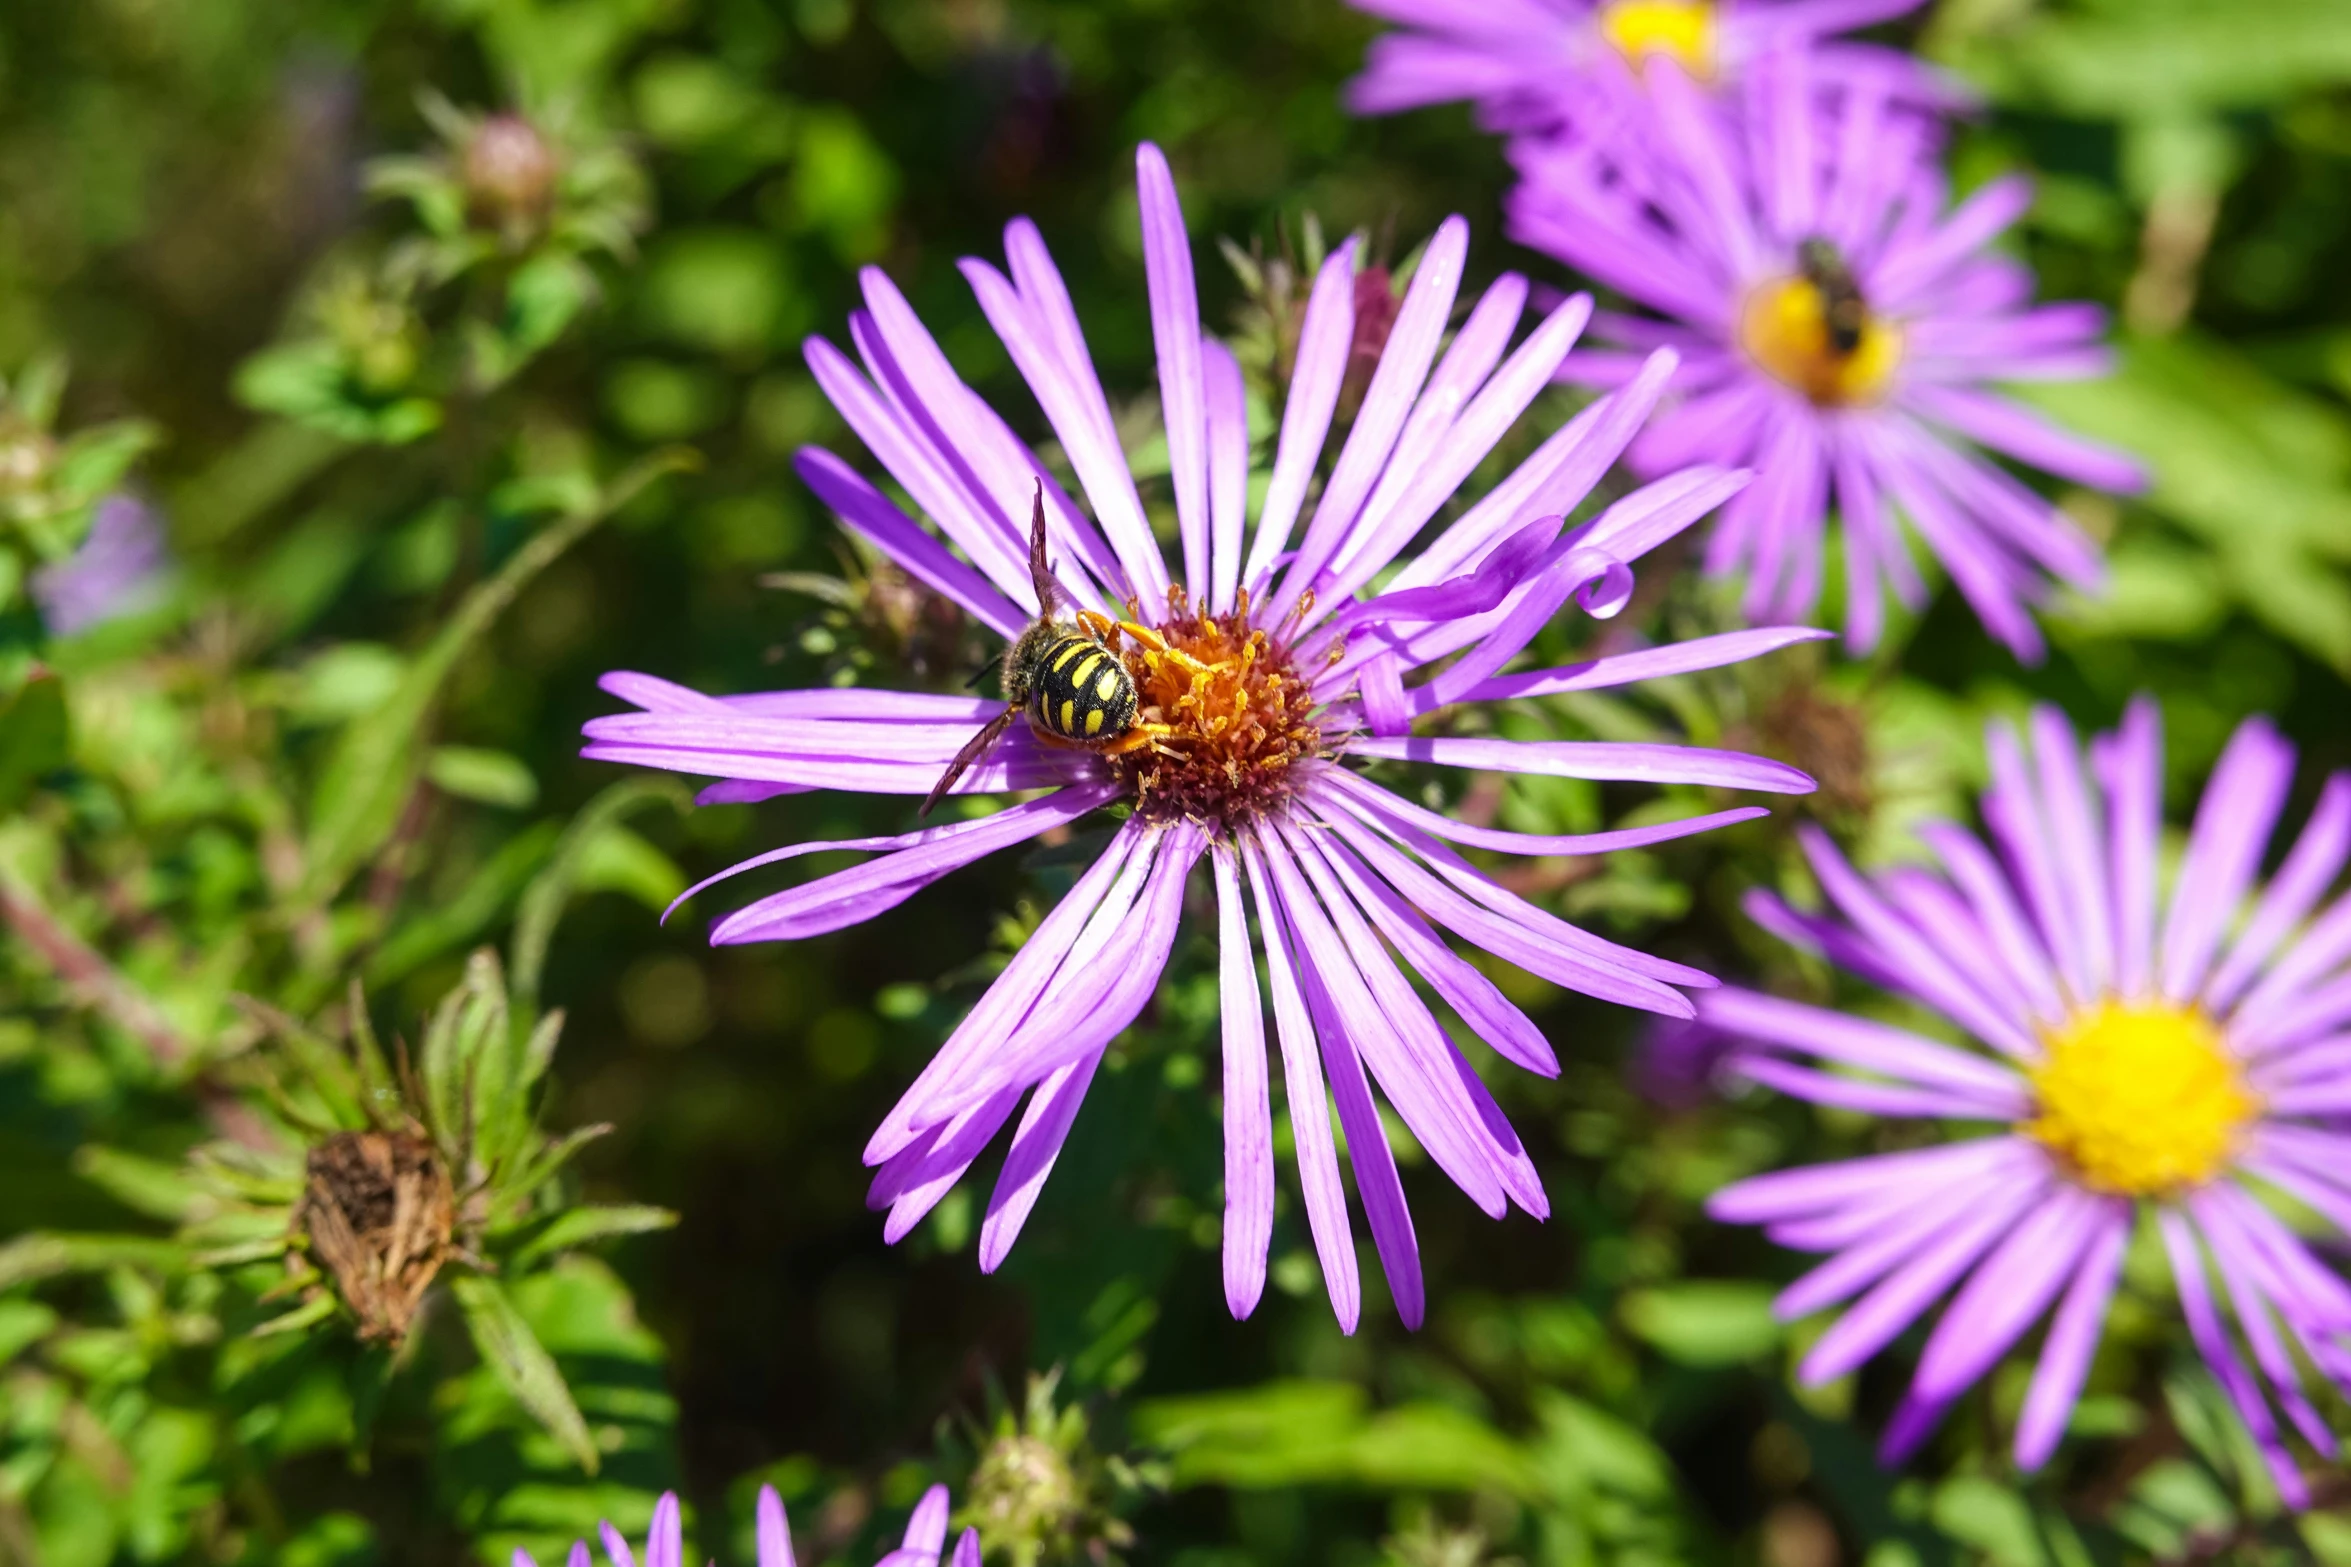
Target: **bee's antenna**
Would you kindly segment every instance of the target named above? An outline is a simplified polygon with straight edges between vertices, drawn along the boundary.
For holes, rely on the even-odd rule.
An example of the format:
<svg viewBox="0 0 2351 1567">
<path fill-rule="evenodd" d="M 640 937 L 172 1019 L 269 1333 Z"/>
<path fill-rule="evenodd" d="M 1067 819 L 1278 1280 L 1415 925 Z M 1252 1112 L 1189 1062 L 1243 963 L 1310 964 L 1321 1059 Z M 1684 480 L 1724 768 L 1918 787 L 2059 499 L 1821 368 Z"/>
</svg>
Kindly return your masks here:
<svg viewBox="0 0 2351 1567">
<path fill-rule="evenodd" d="M 1053 620 L 1059 607 L 1059 592 L 1047 554 L 1046 541 L 1046 516 L 1043 495 L 1043 481 L 1039 475 L 1035 487 L 1030 547 L 1030 565 L 1033 586 L 1038 602 L 1038 618 L 1045 620 Z"/>
</svg>

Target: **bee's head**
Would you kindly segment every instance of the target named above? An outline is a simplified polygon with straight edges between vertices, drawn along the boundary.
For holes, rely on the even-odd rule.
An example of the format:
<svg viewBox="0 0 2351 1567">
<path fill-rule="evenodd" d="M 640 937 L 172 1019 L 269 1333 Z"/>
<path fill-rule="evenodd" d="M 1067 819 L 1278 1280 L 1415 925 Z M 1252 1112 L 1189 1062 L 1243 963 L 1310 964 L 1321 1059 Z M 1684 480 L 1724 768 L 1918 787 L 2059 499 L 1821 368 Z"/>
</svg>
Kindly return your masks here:
<svg viewBox="0 0 2351 1567">
<path fill-rule="evenodd" d="M 1007 646 L 1003 659 L 1001 679 L 1004 698 L 1012 706 L 1025 706 L 1034 688 L 1036 669 L 1045 652 L 1066 629 L 1045 618 L 1030 623 L 1016 640 Z"/>
</svg>

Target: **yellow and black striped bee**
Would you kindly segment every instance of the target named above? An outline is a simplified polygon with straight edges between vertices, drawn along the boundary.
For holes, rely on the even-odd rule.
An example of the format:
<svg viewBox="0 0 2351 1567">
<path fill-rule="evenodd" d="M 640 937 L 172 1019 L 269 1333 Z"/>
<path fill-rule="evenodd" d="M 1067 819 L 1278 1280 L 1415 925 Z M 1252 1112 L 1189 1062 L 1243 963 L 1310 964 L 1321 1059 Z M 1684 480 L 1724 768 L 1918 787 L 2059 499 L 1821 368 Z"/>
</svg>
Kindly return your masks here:
<svg viewBox="0 0 2351 1567">
<path fill-rule="evenodd" d="M 1168 732 L 1165 725 L 1136 723 L 1139 699 L 1134 680 L 1112 640 L 1120 631 L 1164 652 L 1164 642 L 1143 628 L 1081 611 L 1070 621 L 1059 620 L 1060 597 L 1046 554 L 1046 520 L 1040 480 L 1034 502 L 1030 555 L 1033 585 L 1039 605 L 1039 616 L 1006 648 L 1001 665 L 1001 683 L 1007 706 L 962 748 L 927 796 L 918 815 L 925 816 L 1023 711 L 1041 738 L 1117 755 Z"/>
<path fill-rule="evenodd" d="M 1869 320 L 1869 307 L 1850 269 L 1834 245 L 1826 239 L 1815 237 L 1800 242 L 1797 253 L 1800 274 L 1820 295 L 1827 338 L 1833 350 L 1840 358 L 1850 357 L 1862 344 Z"/>
</svg>

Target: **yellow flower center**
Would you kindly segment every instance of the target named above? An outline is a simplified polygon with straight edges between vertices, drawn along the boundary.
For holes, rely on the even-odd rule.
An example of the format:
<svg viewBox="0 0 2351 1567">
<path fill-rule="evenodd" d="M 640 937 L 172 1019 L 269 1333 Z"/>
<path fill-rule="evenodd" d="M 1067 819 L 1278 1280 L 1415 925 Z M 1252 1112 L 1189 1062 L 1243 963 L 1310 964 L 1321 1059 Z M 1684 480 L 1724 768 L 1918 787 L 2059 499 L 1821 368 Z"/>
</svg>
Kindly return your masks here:
<svg viewBox="0 0 2351 1567">
<path fill-rule="evenodd" d="M 1746 353 L 1763 369 L 1823 407 L 1872 403 L 1882 395 L 1903 353 L 1901 328 L 1868 310 L 1856 294 L 1834 290 L 1817 278 L 1800 274 L 1767 281 L 1750 291 L 1741 310 L 1739 336 Z"/>
<path fill-rule="evenodd" d="M 1597 25 L 1605 41 L 1636 68 L 1654 57 L 1670 58 L 1697 80 L 1711 79 L 1715 68 L 1716 34 L 1715 5 L 1709 0 L 1611 0 L 1601 8 Z"/>
<path fill-rule="evenodd" d="M 2162 1195 L 2200 1184 L 2215 1175 L 2236 1151 L 2243 1126 L 2259 1110 L 2259 1100 L 2246 1087 L 2218 1028 L 2199 1011 L 2163 1004 L 2108 1001 L 2079 1013 L 2046 1036 L 2046 1058 L 2031 1074 L 2041 1113 L 2023 1127 L 2094 1190 L 2128 1196 Z"/>
</svg>

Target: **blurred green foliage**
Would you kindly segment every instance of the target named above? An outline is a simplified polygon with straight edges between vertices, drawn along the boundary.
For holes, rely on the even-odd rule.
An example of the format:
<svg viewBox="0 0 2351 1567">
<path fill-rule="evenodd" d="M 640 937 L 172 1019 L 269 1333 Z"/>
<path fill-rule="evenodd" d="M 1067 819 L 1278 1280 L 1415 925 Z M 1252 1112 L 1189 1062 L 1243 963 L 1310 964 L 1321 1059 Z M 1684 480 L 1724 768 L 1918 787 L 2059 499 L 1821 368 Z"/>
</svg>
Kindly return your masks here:
<svg viewBox="0 0 2351 1567">
<path fill-rule="evenodd" d="M 1561 1042 L 1561 1079 L 1494 1078 L 1554 1197 L 1553 1220 L 1483 1224 L 1396 1133 L 1433 1283 L 1430 1328 L 1332 1326 L 1300 1217 L 1285 1195 L 1266 1304 L 1229 1323 L 1218 1284 L 1215 978 L 1197 939 L 1102 1073 L 1026 1237 L 998 1277 L 976 1272 L 974 1199 L 957 1193 L 894 1252 L 864 1209 L 859 1151 L 875 1118 L 1074 873 L 1084 842 L 982 867 L 875 924 L 794 948 L 705 949 L 695 915 L 653 919 L 689 879 L 783 839 L 897 829 L 890 805 L 820 795 L 710 808 L 575 759 L 601 671 L 636 667 L 715 691 L 822 682 L 960 686 L 986 640 L 845 544 L 788 473 L 796 445 L 846 438 L 798 361 L 804 334 L 840 335 L 861 265 L 885 266 L 968 377 L 1030 435 L 1041 425 L 952 266 L 1027 212 L 1053 243 L 1114 396 L 1151 385 L 1130 150 L 1148 136 L 1178 164 L 1208 309 L 1274 382 L 1295 261 L 1358 228 L 1393 268 L 1447 211 L 1472 219 L 1474 272 L 1571 281 L 1498 240 L 1502 156 L 1460 110 L 1357 123 L 1337 100 L 1374 27 L 1333 0 L 13 0 L 0 14 L 0 1472 L 0 1561 L 390 1563 L 552 1556 L 602 1516 L 635 1533 L 674 1484 L 706 1552 L 748 1562 L 751 1496 L 776 1483 L 818 1560 L 869 1560 L 931 1478 L 949 1478 L 1003 1560 L 1422 1564 L 2351 1562 L 2351 1497 L 2290 1520 L 2164 1309 L 2160 1263 L 2137 1257 L 2068 1448 L 2048 1475 L 2020 1481 L 1999 1440 L 2024 1391 L 2011 1367 L 1901 1475 L 1869 1458 L 1899 1366 L 1807 1393 L 1790 1376 L 1816 1325 L 1775 1323 L 1763 1303 L 1793 1262 L 1702 1219 L 1703 1196 L 1740 1173 L 1879 1145 L 1882 1127 L 1764 1098 L 1645 1094 L 1636 1021 L 1501 968 L 1493 976 Z M 1979 782 L 1981 721 L 2044 697 L 2097 724 L 2143 687 L 2164 699 L 2181 800 L 2245 712 L 2272 712 L 2319 771 L 2351 762 L 2351 16 L 2330 0 L 1947 0 L 1889 34 L 1953 66 L 1988 95 L 1953 150 L 1962 177 L 2022 165 L 2041 181 L 2022 242 L 2048 293 L 2104 300 L 2125 323 L 2119 375 L 2039 394 L 2070 422 L 2148 457 L 2158 482 L 2143 502 L 2061 497 L 2110 548 L 2115 590 L 2059 612 L 2048 666 L 2020 670 L 1946 597 L 1866 667 L 1819 654 L 1511 717 L 1509 734 L 1691 737 L 1786 755 L 1829 786 L 1770 822 L 1603 863 L 1537 862 L 1521 889 L 1614 936 L 1819 994 L 1830 984 L 1737 918 L 1746 886 L 1802 888 L 1786 829 L 1800 809 L 1880 861 Z M 282 1272 L 312 1148 L 404 1114 L 487 1206 L 394 1356 L 323 1277 Z M 179 569 L 159 602 L 67 637 L 48 635 L 29 589 L 125 483 L 159 507 Z M 1560 780 L 1512 780 L 1445 803 L 1530 832 L 1582 831 L 1692 804 Z M 614 1127 L 546 1180 L 465 1172 L 493 1122 L 510 1152 L 572 1127 Z M 1725 606 L 1661 560 L 1625 623 L 1714 629 Z M 390 1063 L 379 1081 L 339 1052 L 372 1026 Z M 1156 441 L 1147 397 L 1121 409 L 1142 470 Z M 568 1017 L 554 1058 L 528 1044 L 556 1005 Z"/>
</svg>

